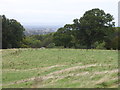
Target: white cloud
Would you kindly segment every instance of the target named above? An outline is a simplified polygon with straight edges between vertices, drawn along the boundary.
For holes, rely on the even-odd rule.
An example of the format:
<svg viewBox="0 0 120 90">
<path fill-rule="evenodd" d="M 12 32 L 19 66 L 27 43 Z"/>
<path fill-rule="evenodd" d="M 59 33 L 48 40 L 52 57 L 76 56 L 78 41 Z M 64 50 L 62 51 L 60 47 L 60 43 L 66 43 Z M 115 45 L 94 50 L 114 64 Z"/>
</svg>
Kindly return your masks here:
<svg viewBox="0 0 120 90">
<path fill-rule="evenodd" d="M 31 22 L 31 21 L 35 23 L 36 22 L 62 22 L 66 23 L 73 20 L 74 18 L 78 18 L 83 15 L 86 10 L 89 10 L 93 8 L 99 8 L 105 10 L 105 12 L 107 12 L 111 13 L 115 18 L 117 23 L 117 2 L 120 0 L 0 0 L 0 13 L 3 14 L 4 14 L 10 18 L 15 18 L 19 21 L 24 23 L 25 22 Z"/>
</svg>

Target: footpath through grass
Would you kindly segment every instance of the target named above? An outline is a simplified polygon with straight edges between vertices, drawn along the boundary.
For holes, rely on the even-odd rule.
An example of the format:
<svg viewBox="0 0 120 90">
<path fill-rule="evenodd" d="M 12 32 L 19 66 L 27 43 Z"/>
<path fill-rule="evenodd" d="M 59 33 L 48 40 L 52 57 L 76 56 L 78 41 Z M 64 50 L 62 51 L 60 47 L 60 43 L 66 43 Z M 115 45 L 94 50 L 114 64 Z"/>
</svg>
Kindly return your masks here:
<svg viewBox="0 0 120 90">
<path fill-rule="evenodd" d="M 3 67 L 2 65 L 3 71 L 3 78 L 2 76 L 3 84 L 3 88 L 22 88 L 20 87 L 29 88 L 113 88 L 111 87 L 116 88 L 118 87 L 118 51 L 112 50 L 98 50 L 68 49 L 9 49 L 5 50 L 2 50 L 2 54 L 3 62 L 2 61 Z"/>
</svg>

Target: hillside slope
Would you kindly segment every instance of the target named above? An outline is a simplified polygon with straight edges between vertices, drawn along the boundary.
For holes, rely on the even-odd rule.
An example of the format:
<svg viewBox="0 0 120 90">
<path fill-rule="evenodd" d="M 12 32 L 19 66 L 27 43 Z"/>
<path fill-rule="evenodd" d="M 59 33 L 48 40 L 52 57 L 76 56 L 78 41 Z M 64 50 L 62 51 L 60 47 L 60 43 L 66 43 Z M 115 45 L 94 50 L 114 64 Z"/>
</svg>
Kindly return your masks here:
<svg viewBox="0 0 120 90">
<path fill-rule="evenodd" d="M 117 88 L 118 86 L 118 51 L 112 50 L 91 50 L 71 49 L 9 49 L 5 50 L 2 50 L 3 66 L 3 78 L 2 76 L 3 84 L 3 88 L 22 88 L 20 87 L 29 88 Z"/>
</svg>

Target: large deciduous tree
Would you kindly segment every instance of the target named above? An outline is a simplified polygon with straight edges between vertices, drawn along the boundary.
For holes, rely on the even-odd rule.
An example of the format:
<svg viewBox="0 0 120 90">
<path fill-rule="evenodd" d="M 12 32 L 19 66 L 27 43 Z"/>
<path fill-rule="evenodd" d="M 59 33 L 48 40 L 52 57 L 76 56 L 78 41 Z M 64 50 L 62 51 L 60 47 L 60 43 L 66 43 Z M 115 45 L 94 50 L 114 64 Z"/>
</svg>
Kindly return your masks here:
<svg viewBox="0 0 120 90">
<path fill-rule="evenodd" d="M 58 46 L 64 46 L 64 48 L 70 47 L 71 45 L 72 38 L 71 33 L 71 31 L 69 25 L 65 25 L 64 27 L 58 29 L 58 31 L 54 34 L 53 39 L 54 39 L 54 43 Z"/>
<path fill-rule="evenodd" d="M 105 13 L 104 11 L 97 8 L 93 9 L 85 12 L 85 14 L 79 19 L 74 19 L 73 22 L 75 23 L 71 24 L 68 24 L 63 27 L 64 28 L 57 29 L 59 30 L 55 33 L 54 38 L 55 44 L 60 46 L 61 45 L 65 47 L 72 43 L 72 44 L 75 48 L 77 44 L 78 47 L 78 44 L 81 46 L 87 47 L 89 49 L 94 46 L 96 42 L 98 43 L 102 43 L 107 40 L 108 41 L 109 41 L 112 34 L 113 32 L 114 34 L 114 29 L 113 27 L 115 26 L 115 22 L 112 21 L 114 20 L 113 16 L 108 13 Z"/>
<path fill-rule="evenodd" d="M 78 31 L 77 36 L 81 43 L 82 43 L 88 46 L 87 47 L 87 48 L 91 48 L 92 43 L 93 44 L 97 41 L 102 41 L 113 32 L 112 27 L 114 26 L 114 22 L 111 22 L 114 20 L 113 16 L 108 13 L 107 14 L 102 10 L 95 8 L 97 9 L 93 9 L 85 12 L 85 14 L 79 19 L 75 19 L 74 22 L 74 30 L 77 30 Z"/>
</svg>

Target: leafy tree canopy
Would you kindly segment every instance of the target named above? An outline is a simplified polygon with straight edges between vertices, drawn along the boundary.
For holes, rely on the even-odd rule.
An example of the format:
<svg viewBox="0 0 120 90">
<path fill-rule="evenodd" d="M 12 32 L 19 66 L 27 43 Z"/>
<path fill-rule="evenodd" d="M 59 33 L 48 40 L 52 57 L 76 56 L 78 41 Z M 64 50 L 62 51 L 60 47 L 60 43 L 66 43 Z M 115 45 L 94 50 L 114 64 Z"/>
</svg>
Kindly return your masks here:
<svg viewBox="0 0 120 90">
<path fill-rule="evenodd" d="M 2 48 L 19 48 L 22 40 L 24 36 L 23 30 L 24 32 L 25 29 L 24 28 L 20 23 L 13 19 L 7 19 L 4 14 L 2 17 Z"/>
</svg>

